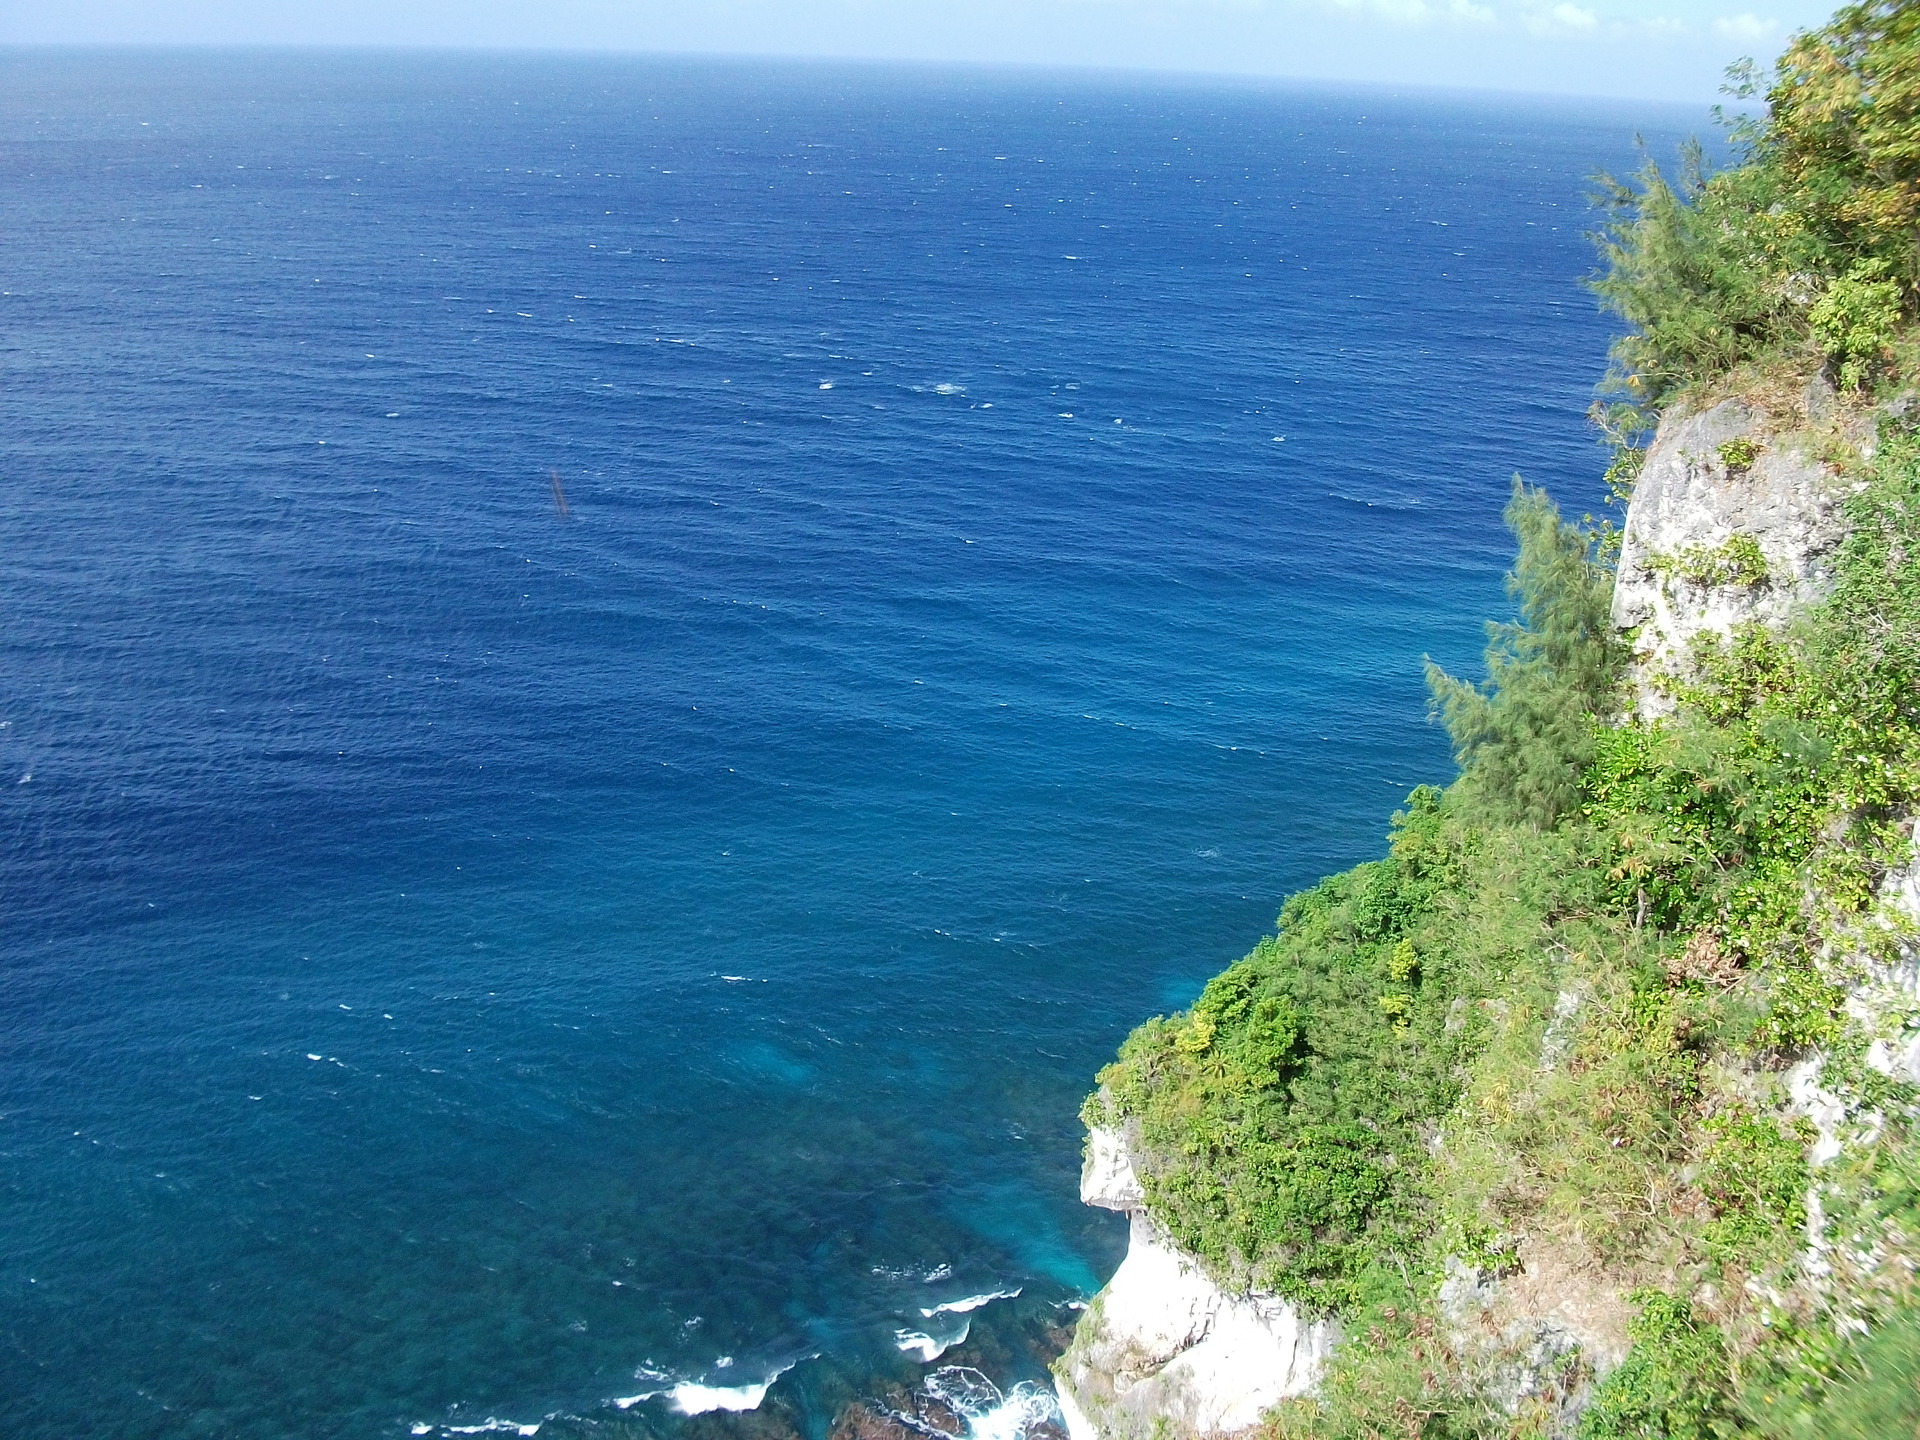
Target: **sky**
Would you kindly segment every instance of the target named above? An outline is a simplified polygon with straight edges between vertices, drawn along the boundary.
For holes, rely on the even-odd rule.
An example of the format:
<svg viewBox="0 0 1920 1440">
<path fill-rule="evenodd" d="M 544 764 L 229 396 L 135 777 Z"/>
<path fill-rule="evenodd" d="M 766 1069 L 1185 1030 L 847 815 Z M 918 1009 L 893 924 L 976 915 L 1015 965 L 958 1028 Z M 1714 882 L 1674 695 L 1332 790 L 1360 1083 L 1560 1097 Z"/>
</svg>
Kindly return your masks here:
<svg viewBox="0 0 1920 1440">
<path fill-rule="evenodd" d="M 0 44 L 117 44 L 415 46 L 718 54 L 1118 68 L 1401 85 L 1427 85 L 1700 102 L 1715 100 L 1727 64 L 1746 55 L 1768 63 L 1792 31 L 1822 22 L 1833 0 L 0 0 Z"/>
</svg>

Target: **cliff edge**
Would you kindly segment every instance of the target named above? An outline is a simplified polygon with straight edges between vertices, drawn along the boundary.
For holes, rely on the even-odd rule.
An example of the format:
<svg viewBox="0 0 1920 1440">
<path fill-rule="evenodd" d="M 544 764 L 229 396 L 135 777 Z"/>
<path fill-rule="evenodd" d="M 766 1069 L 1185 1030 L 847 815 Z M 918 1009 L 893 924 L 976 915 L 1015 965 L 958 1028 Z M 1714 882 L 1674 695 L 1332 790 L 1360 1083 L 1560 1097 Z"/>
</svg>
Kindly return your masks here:
<svg viewBox="0 0 1920 1440">
<path fill-rule="evenodd" d="M 1786 431 L 1761 406 L 1737 397 L 1697 410 L 1678 409 L 1663 416 L 1636 480 L 1624 524 L 1612 603 L 1612 621 L 1628 638 L 1634 657 L 1630 679 L 1634 709 L 1645 719 L 1659 718 L 1675 710 L 1666 682 L 1687 672 L 1694 647 L 1706 636 L 1725 638 L 1744 624 L 1779 625 L 1823 594 L 1832 581 L 1834 556 L 1846 531 L 1841 507 L 1848 489 L 1820 451 L 1819 427 L 1831 414 L 1834 400 L 1817 379 L 1803 401 L 1804 423 Z M 1855 425 L 1845 438 L 1858 450 L 1870 450 L 1872 433 Z"/>
<path fill-rule="evenodd" d="M 1306 1322 L 1292 1304 L 1271 1296 L 1227 1294 L 1170 1240 L 1148 1212 L 1125 1132 L 1096 1126 L 1090 1130 L 1081 1184 L 1082 1202 L 1129 1214 L 1130 1234 L 1126 1259 L 1080 1320 L 1074 1340 L 1055 1368 L 1060 1405 L 1073 1440 L 1143 1440 L 1167 1434 L 1197 1436 L 1231 1433 L 1253 1427 L 1274 1404 L 1313 1387 L 1337 1336 L 1332 1321 Z"/>
</svg>

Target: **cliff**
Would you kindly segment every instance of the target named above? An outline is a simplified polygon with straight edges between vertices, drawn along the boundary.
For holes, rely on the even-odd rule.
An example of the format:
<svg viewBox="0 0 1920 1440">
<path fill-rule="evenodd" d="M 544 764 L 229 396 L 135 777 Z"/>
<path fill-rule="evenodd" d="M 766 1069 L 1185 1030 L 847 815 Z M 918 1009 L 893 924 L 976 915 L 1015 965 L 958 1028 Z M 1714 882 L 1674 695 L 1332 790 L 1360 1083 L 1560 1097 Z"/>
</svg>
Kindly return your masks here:
<svg viewBox="0 0 1920 1440">
<path fill-rule="evenodd" d="M 1899 1314 L 1920 1259 L 1920 1226 L 1883 1215 L 1884 1166 L 1906 1164 L 1920 1081 L 1920 875 L 1911 817 L 1920 806 L 1920 746 L 1909 740 L 1920 654 L 1899 617 L 1920 560 L 1900 529 L 1920 503 L 1920 440 L 1879 458 L 1884 425 L 1907 435 L 1904 406 L 1847 406 L 1816 381 L 1796 406 L 1747 397 L 1670 407 L 1644 457 L 1603 607 L 1625 648 L 1619 705 L 1582 758 L 1584 803 L 1543 830 L 1490 815 L 1472 787 L 1409 801 L 1387 856 L 1290 901 L 1278 934 L 1212 984 L 1190 1012 L 1141 1027 L 1091 1100 L 1082 1200 L 1130 1215 L 1130 1251 L 1055 1369 L 1073 1440 L 1169 1440 L 1246 1431 L 1320 1436 L 1391 1401 L 1412 1435 L 1431 1433 L 1594 1437 L 1776 1433 L 1766 1428 L 1675 1429 L 1690 1392 L 1723 1420 L 1748 1403 L 1720 1365 L 1747 1351 L 1752 1374 L 1808 1363 L 1783 1335 L 1847 1347 Z M 1358 1127 L 1297 1122 L 1303 1102 L 1338 1121 L 1341 1094 L 1377 1096 Z M 1848 544 L 1862 522 L 1881 530 L 1877 549 Z M 1884 702 L 1892 729 L 1881 737 L 1866 712 Z M 1302 1194 L 1347 1195 L 1308 1214 Z"/>
<path fill-rule="evenodd" d="M 1061 1408 L 1073 1440 L 1146 1440 L 1167 1434 L 1209 1435 L 1233 1433 L 1253 1426 L 1276 1402 L 1311 1388 L 1338 1333 L 1331 1321 L 1305 1322 L 1294 1305 L 1270 1296 L 1228 1294 L 1176 1245 L 1148 1212 L 1125 1134 L 1097 1126 L 1090 1131 L 1081 1187 L 1082 1202 L 1129 1214 L 1130 1232 L 1127 1258 L 1078 1323 L 1073 1343 L 1055 1369 Z"/>
<path fill-rule="evenodd" d="M 1817 599 L 1831 583 L 1834 557 L 1845 530 L 1841 506 L 1848 488 L 1820 452 L 1838 439 L 1870 452 L 1872 427 L 1839 422 L 1831 390 L 1816 378 L 1802 398 L 1802 415 L 1782 417 L 1739 397 L 1696 410 L 1677 408 L 1664 415 L 1640 469 L 1624 521 L 1611 616 L 1633 647 L 1632 704 L 1646 719 L 1669 715 L 1675 706 L 1663 682 L 1684 671 L 1701 636 L 1727 637 L 1741 624 L 1779 625 Z"/>
<path fill-rule="evenodd" d="M 1132 1215 L 1133 1248 L 1057 1370 L 1080 1440 L 1175 1439 L 1260 1426 L 1263 1439 L 1875 1440 L 1920 1433 L 1920 574 L 1920 430 L 1908 395 L 1920 370 L 1920 4 L 1862 0 L 1788 41 L 1718 172 L 1693 151 L 1672 176 L 1650 161 L 1625 182 L 1603 181 L 1596 294 L 1623 325 L 1597 417 L 1617 448 L 1608 483 L 1630 499 L 1622 530 L 1568 523 L 1548 496 L 1517 481 L 1505 516 L 1516 540 L 1509 619 L 1489 626 L 1483 681 L 1427 672 L 1461 774 L 1448 788 L 1418 787 L 1391 821 L 1384 854 L 1288 899 L 1274 930 L 1180 1013 L 1148 1020 L 1128 1038 L 1089 1102 L 1089 1198 Z"/>
</svg>

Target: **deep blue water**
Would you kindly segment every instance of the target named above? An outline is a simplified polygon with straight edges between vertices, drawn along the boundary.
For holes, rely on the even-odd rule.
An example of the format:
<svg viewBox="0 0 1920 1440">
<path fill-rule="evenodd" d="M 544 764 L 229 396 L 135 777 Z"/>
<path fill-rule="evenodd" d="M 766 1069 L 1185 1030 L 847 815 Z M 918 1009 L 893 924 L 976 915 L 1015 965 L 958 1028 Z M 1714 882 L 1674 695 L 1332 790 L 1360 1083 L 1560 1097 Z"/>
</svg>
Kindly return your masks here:
<svg viewBox="0 0 1920 1440">
<path fill-rule="evenodd" d="M 1026 1345 L 1118 1263 L 1123 1225 L 1075 1204 L 1079 1100 L 1123 1034 L 1250 946 L 1292 889 L 1378 851 L 1387 814 L 1411 784 L 1448 777 L 1444 738 L 1424 722 L 1421 653 L 1470 668 L 1507 553 L 1498 515 L 1513 469 L 1591 507 L 1603 458 L 1582 420 L 1608 336 L 1586 293 L 1586 176 L 1693 120 L 1674 112 L 1116 78 L 625 60 L 16 52 L 0 55 L 0 938 L 0 1426 L 10 1437 L 382 1437 L 508 1420 L 553 1434 L 673 1431 L 671 1385 L 750 1386 L 791 1365 L 751 1423 L 820 1435 L 844 1399 L 921 1373 L 895 1332 L 977 1330 L 965 1357 L 1010 1387 L 1045 1359 Z M 1019 1288 L 1020 1298 L 924 1317 L 942 1303 Z"/>
</svg>

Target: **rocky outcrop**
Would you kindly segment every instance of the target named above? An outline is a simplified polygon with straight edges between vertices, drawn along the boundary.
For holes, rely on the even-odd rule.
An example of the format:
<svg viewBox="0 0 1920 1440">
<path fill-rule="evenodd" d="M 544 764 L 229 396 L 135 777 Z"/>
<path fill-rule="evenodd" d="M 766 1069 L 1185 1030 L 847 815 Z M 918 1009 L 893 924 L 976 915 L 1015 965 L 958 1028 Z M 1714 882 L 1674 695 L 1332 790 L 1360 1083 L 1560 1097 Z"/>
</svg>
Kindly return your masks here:
<svg viewBox="0 0 1920 1440">
<path fill-rule="evenodd" d="M 1500 1275 L 1449 1257 L 1436 1305 L 1453 1365 L 1476 1389 L 1513 1416 L 1525 1410 L 1546 1423 L 1547 1435 L 1571 1435 L 1592 1393 L 1594 1381 L 1623 1360 L 1630 1343 L 1626 1327 L 1633 1310 L 1617 1288 L 1550 1245 L 1534 1242 L 1521 1245 L 1517 1266 Z"/>
<path fill-rule="evenodd" d="M 1833 557 L 1844 534 L 1843 491 L 1804 433 L 1776 435 L 1764 411 L 1736 398 L 1697 412 L 1675 411 L 1664 416 L 1637 480 L 1626 519 L 1613 599 L 1613 620 L 1633 639 L 1637 709 L 1650 718 L 1672 710 L 1660 686 L 1661 677 L 1683 672 L 1691 645 L 1703 631 L 1725 636 L 1743 622 L 1777 623 L 1822 592 L 1831 578 Z"/>
<path fill-rule="evenodd" d="M 1870 1039 L 1864 1059 L 1873 1070 L 1907 1084 L 1920 1085 L 1920 1027 L 1913 1022 L 1920 1013 L 1920 853 L 1918 849 L 1904 864 L 1888 872 L 1880 882 L 1877 907 L 1852 947 L 1839 947 L 1844 952 L 1831 967 L 1831 977 L 1846 986 L 1846 1013 Z M 1826 1085 L 1827 1054 L 1817 1051 L 1791 1068 L 1786 1077 L 1793 1110 L 1811 1121 L 1816 1132 L 1808 1157 L 1817 1168 L 1841 1155 L 1851 1134 L 1876 1132 L 1881 1122 L 1878 1116 L 1853 1114 L 1844 1098 Z M 1815 1233 L 1815 1249 L 1822 1243 Z"/>
<path fill-rule="evenodd" d="M 1307 1391 L 1317 1380 L 1337 1333 L 1330 1322 L 1306 1322 L 1292 1305 L 1275 1297 L 1230 1295 L 1215 1284 L 1192 1258 L 1182 1253 L 1144 1208 L 1144 1195 L 1133 1166 L 1126 1134 L 1098 1126 L 1091 1131 L 1082 1180 L 1083 1202 L 1126 1212 L 1131 1220 L 1129 1251 L 1121 1267 L 1083 1315 L 1071 1346 L 1055 1367 L 1061 1408 L 1073 1440 L 1147 1440 L 1169 1427 L 1174 1436 L 1209 1436 L 1249 1429 L 1278 1401 Z"/>
<path fill-rule="evenodd" d="M 1867 1063 L 1884 1074 L 1910 1084 L 1920 1085 L 1920 1027 L 1913 1026 L 1913 1017 L 1920 1012 L 1920 852 L 1903 866 L 1887 874 L 1881 883 L 1881 921 L 1897 931 L 1898 939 L 1892 958 L 1869 963 L 1865 980 L 1855 986 L 1849 1008 L 1873 1038 L 1868 1050 Z"/>
<path fill-rule="evenodd" d="M 1081 1179 L 1080 1196 L 1082 1203 L 1130 1214 L 1141 1211 L 1145 1203 L 1144 1193 L 1132 1165 L 1129 1134 L 1120 1130 L 1097 1126 L 1090 1128 Z"/>
</svg>

